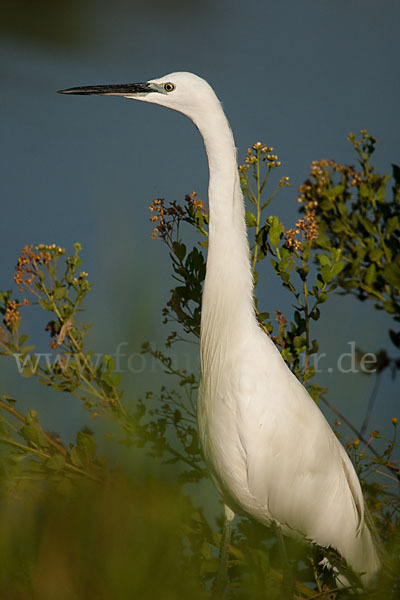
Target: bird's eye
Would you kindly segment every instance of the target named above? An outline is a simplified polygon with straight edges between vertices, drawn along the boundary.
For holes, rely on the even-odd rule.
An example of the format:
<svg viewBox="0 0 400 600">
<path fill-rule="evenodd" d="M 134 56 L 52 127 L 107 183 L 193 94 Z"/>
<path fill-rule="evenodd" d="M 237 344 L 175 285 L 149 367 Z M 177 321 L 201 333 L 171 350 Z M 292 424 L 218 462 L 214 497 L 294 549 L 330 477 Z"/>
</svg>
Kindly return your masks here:
<svg viewBox="0 0 400 600">
<path fill-rule="evenodd" d="M 167 92 L 171 92 L 175 89 L 175 85 L 173 83 L 169 82 L 168 82 L 163 85 L 165 91 Z"/>
</svg>

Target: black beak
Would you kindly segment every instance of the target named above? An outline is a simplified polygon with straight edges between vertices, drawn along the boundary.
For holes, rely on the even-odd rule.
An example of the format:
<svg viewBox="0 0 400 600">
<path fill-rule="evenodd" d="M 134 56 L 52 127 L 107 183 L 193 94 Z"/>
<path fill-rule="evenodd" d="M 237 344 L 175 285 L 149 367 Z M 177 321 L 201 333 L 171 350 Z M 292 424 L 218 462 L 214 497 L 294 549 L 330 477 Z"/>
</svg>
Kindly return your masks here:
<svg viewBox="0 0 400 600">
<path fill-rule="evenodd" d="M 104 95 L 123 96 L 132 94 L 145 94 L 157 91 L 154 87 L 151 87 L 149 83 L 130 83 L 126 84 L 103 85 L 76 87 L 57 91 L 60 93 L 65 94 L 88 95 Z"/>
</svg>

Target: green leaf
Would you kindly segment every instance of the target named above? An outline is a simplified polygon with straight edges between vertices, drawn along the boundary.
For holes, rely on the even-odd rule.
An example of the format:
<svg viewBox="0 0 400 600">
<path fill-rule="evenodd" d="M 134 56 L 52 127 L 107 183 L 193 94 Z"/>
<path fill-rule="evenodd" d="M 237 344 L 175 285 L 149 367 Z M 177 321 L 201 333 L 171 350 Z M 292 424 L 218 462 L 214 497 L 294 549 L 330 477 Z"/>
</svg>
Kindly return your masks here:
<svg viewBox="0 0 400 600">
<path fill-rule="evenodd" d="M 298 273 L 300 277 L 305 282 L 309 271 L 309 267 L 310 266 L 306 265 L 305 266 L 301 268 L 297 268 Z"/>
<path fill-rule="evenodd" d="M 66 294 L 66 288 L 65 286 L 62 286 L 58 287 L 54 290 L 53 295 L 54 299 L 59 299 L 63 298 Z"/>
<path fill-rule="evenodd" d="M 19 345 L 19 347 L 22 347 L 24 344 L 29 338 L 29 336 L 25 334 L 24 334 L 20 336 L 18 341 Z"/>
<path fill-rule="evenodd" d="M 11 396 L 5 393 L 2 394 L 3 399 L 11 405 L 15 404 L 16 402 L 16 400 Z"/>
<path fill-rule="evenodd" d="M 264 321 L 270 317 L 270 314 L 267 312 L 261 312 L 263 313 L 258 313 L 258 318 L 260 321 Z"/>
<path fill-rule="evenodd" d="M 26 367 L 25 367 L 21 373 L 21 376 L 24 377 L 31 377 L 35 375 L 35 371 L 32 367 L 28 366 Z"/>
<path fill-rule="evenodd" d="M 341 250 L 333 247 L 332 249 L 331 247 L 331 256 L 333 263 L 337 262 L 340 259 L 341 255 Z"/>
<path fill-rule="evenodd" d="M 332 276 L 336 276 L 337 275 L 344 269 L 345 265 L 346 264 L 342 261 L 341 261 L 339 262 L 338 262 L 333 265 L 331 270 Z"/>
<path fill-rule="evenodd" d="M 111 392 L 114 384 L 113 379 L 113 377 L 107 373 L 103 373 L 101 383 L 103 387 L 107 394 Z"/>
<path fill-rule="evenodd" d="M 375 200 L 378 202 L 384 202 L 386 194 L 386 182 L 384 182 L 379 188 L 375 195 Z"/>
<path fill-rule="evenodd" d="M 334 187 L 330 189 L 328 193 L 329 197 L 335 197 L 339 196 L 343 193 L 344 189 L 345 186 L 341 184 L 340 185 L 334 186 Z"/>
<path fill-rule="evenodd" d="M 255 216 L 251 211 L 247 210 L 246 210 L 245 214 L 245 218 L 247 227 L 255 227 L 257 224 L 257 220 Z"/>
<path fill-rule="evenodd" d="M 331 262 L 328 256 L 324 254 L 318 254 L 317 257 L 321 266 L 331 266 Z"/>
<path fill-rule="evenodd" d="M 359 193 L 361 198 L 368 198 L 370 195 L 370 190 L 367 184 L 363 182 L 363 183 L 360 184 L 359 189 Z"/>
<path fill-rule="evenodd" d="M 390 314 L 394 314 L 397 312 L 395 303 L 392 301 L 388 300 L 383 303 L 383 309 Z"/>
<path fill-rule="evenodd" d="M 27 419 L 28 421 L 20 430 L 21 436 L 29 443 L 36 446 L 47 448 L 49 445 L 47 440 L 44 435 L 41 427 L 37 421 L 28 417 Z"/>
<path fill-rule="evenodd" d="M 320 316 L 320 311 L 318 307 L 317 307 L 312 311 L 311 315 L 310 315 L 313 320 L 318 320 Z"/>
<path fill-rule="evenodd" d="M 289 363 L 292 359 L 292 355 L 290 349 L 291 348 L 284 348 L 281 352 L 282 357 L 285 361 Z"/>
<path fill-rule="evenodd" d="M 77 447 L 84 455 L 89 461 L 95 456 L 96 448 L 96 444 L 93 435 L 86 433 L 82 432 L 78 432 L 77 437 Z"/>
<path fill-rule="evenodd" d="M 332 207 L 332 202 L 326 198 L 319 203 L 319 208 L 323 210 L 324 211 L 329 212 Z"/>
<path fill-rule="evenodd" d="M 38 302 L 41 307 L 48 311 L 51 311 L 53 308 L 53 303 L 43 298 L 39 298 Z"/>
<path fill-rule="evenodd" d="M 0 302 L 6 305 L 9 299 L 11 298 L 12 294 L 11 290 L 6 290 L 8 291 L 0 292 Z"/>
<path fill-rule="evenodd" d="M 308 390 L 311 396 L 316 403 L 318 403 L 320 396 L 328 391 L 328 388 L 322 387 L 321 385 L 317 384 L 313 384 Z"/>
<path fill-rule="evenodd" d="M 34 350 L 35 350 L 35 346 L 31 345 L 33 346 L 26 346 L 21 349 L 21 354 L 22 356 L 26 356 L 26 355 Z M 37 368 L 37 365 L 38 361 L 33 361 L 35 360 L 31 359 L 31 364 L 34 363 L 35 363 L 35 368 Z M 29 361 L 29 358 L 26 359 Z"/>
<path fill-rule="evenodd" d="M 73 447 L 70 452 L 70 459 L 72 464 L 80 468 L 84 466 L 80 453 L 76 447 Z"/>
<path fill-rule="evenodd" d="M 372 286 L 373 282 L 376 280 L 376 267 L 375 263 L 373 263 L 369 265 L 364 274 L 364 280 L 365 282 L 368 286 Z"/>
<path fill-rule="evenodd" d="M 397 215 L 392 217 L 387 221 L 386 227 L 386 231 L 385 236 L 387 240 L 390 236 L 391 236 L 393 232 L 399 228 L 399 219 Z"/>
<path fill-rule="evenodd" d="M 277 268 L 276 272 L 282 272 L 287 271 L 288 268 L 290 263 L 289 258 L 290 257 L 284 257 L 286 258 L 282 258 L 280 262 L 275 261 L 275 264 Z"/>
<path fill-rule="evenodd" d="M 269 239 L 273 247 L 278 248 L 279 244 L 282 234 L 284 230 L 283 225 L 279 222 L 278 217 L 275 216 L 268 219 L 268 223 L 270 224 L 269 232 Z"/>
<path fill-rule="evenodd" d="M 331 268 L 327 266 L 323 266 L 321 269 L 321 275 L 324 282 L 324 283 L 328 283 L 332 280 L 333 276 L 331 270 Z"/>
<path fill-rule="evenodd" d="M 331 228 L 334 233 L 339 233 L 343 231 L 344 231 L 344 224 L 340 221 L 336 219 L 331 223 Z"/>
<path fill-rule="evenodd" d="M 331 244 L 326 234 L 319 230 L 318 235 L 316 241 L 317 245 L 323 249 L 328 250 L 330 249 L 331 245 Z"/>
<path fill-rule="evenodd" d="M 204 219 L 202 214 L 200 210 L 196 210 L 195 213 L 195 220 L 198 226 L 202 229 L 204 226 Z"/>
<path fill-rule="evenodd" d="M 314 366 L 312 364 L 304 373 L 304 377 L 303 381 L 305 382 L 315 376 L 316 371 Z"/>
<path fill-rule="evenodd" d="M 371 260 L 375 262 L 379 260 L 382 256 L 383 254 L 383 250 L 380 248 L 375 248 L 371 250 L 368 255 L 370 259 Z"/>
<path fill-rule="evenodd" d="M 377 235 L 377 229 L 369 219 L 361 216 L 360 214 L 359 216 L 359 220 L 362 225 L 366 231 L 372 235 Z"/>
<path fill-rule="evenodd" d="M 178 242 L 174 241 L 172 245 L 175 255 L 181 260 L 183 260 L 186 254 L 186 248 L 185 244 Z"/>
<path fill-rule="evenodd" d="M 112 375 L 115 367 L 115 363 L 114 359 L 112 355 L 105 355 L 104 357 L 104 361 L 106 365 L 108 375 Z"/>
<path fill-rule="evenodd" d="M 390 263 L 385 265 L 384 271 L 384 275 L 388 283 L 392 286 L 398 290 L 400 290 L 400 267 L 394 263 Z"/>
<path fill-rule="evenodd" d="M 303 320 L 299 311 L 295 310 L 294 315 L 294 319 L 295 321 L 297 326 L 299 326 L 302 321 L 304 321 L 304 318 Z"/>
<path fill-rule="evenodd" d="M 289 284 L 290 280 L 290 277 L 288 273 L 286 272 L 279 272 L 280 275 L 283 282 L 287 284 Z"/>
<path fill-rule="evenodd" d="M 64 457 L 60 454 L 55 454 L 49 458 L 46 463 L 47 468 L 48 468 L 54 471 L 58 471 L 64 468 L 66 461 Z"/>
<path fill-rule="evenodd" d="M 305 338 L 300 336 L 295 336 L 293 339 L 293 344 L 295 348 L 299 348 L 305 344 Z"/>
</svg>

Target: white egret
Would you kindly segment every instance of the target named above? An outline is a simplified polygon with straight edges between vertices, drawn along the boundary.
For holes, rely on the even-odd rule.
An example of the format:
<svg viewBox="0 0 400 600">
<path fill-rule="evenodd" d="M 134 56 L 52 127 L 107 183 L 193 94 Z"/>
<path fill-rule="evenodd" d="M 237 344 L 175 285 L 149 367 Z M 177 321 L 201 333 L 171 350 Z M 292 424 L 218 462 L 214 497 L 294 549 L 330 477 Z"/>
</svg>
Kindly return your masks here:
<svg viewBox="0 0 400 600">
<path fill-rule="evenodd" d="M 201 358 L 202 380 L 198 401 L 198 424 L 204 455 L 226 507 L 225 546 L 222 552 L 226 559 L 231 523 L 235 512 L 247 514 L 265 525 L 277 524 L 285 534 L 300 536 L 323 547 L 334 547 L 355 571 L 361 573 L 365 584 L 370 581 L 379 568 L 379 559 L 365 519 L 364 501 L 359 481 L 350 459 L 321 412 L 304 387 L 290 371 L 273 342 L 261 329 L 255 317 L 253 301 L 253 284 L 244 214 L 244 203 L 239 180 L 233 135 L 219 100 L 207 82 L 192 73 L 177 72 L 142 83 L 81 87 L 62 90 L 62 93 L 119 96 L 165 106 L 183 113 L 193 121 L 203 137 L 209 164 L 209 245 L 202 303 L 201 330 Z"/>
</svg>

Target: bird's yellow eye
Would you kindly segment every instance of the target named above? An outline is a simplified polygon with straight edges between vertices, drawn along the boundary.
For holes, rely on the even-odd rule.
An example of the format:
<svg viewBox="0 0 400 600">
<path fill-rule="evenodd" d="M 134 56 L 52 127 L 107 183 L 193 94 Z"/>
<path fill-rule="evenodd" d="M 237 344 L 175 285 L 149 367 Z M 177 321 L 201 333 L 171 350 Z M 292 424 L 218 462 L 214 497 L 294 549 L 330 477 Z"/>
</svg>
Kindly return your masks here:
<svg viewBox="0 0 400 600">
<path fill-rule="evenodd" d="M 175 85 L 173 83 L 169 82 L 168 82 L 163 85 L 165 91 L 167 92 L 171 92 L 175 89 Z"/>
</svg>

